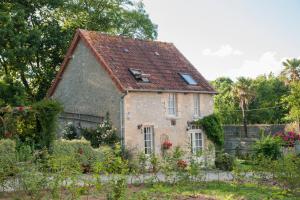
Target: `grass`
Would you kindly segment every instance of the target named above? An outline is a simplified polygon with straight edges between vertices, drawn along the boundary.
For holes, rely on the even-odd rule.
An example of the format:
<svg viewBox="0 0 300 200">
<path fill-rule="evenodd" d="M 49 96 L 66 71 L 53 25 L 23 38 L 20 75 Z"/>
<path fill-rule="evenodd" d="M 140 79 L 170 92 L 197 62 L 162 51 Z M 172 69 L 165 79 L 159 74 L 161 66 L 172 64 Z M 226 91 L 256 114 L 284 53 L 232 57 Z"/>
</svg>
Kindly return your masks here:
<svg viewBox="0 0 300 200">
<path fill-rule="evenodd" d="M 217 182 L 203 182 L 195 183 L 187 182 L 175 185 L 172 185 L 164 183 L 158 183 L 151 185 L 146 185 L 136 186 L 130 185 L 126 193 L 127 193 L 125 198 L 121 198 L 120 200 L 126 199 L 127 200 L 197 200 L 265 200 L 277 199 L 282 200 L 295 200 L 300 199 L 300 196 L 295 196 L 285 192 L 277 187 L 265 186 L 250 183 L 237 185 L 230 182 Z M 102 192 L 98 193 L 95 188 L 91 188 L 91 192 L 89 196 L 84 191 L 80 199 L 99 200 L 106 200 L 106 194 Z M 32 197 L 21 192 L 15 192 L 11 193 L 0 193 L 0 199 L 32 199 Z M 69 197 L 66 193 L 65 197 Z M 49 198 L 41 198 L 45 200 Z"/>
<path fill-rule="evenodd" d="M 276 187 L 264 186 L 252 184 L 244 184 L 236 185 L 231 183 L 223 182 L 207 182 L 203 183 L 184 184 L 175 186 L 164 184 L 156 184 L 150 187 L 146 187 L 137 192 L 133 195 L 133 199 L 204 199 L 237 200 L 250 200 L 273 199 L 296 200 L 300 198 L 287 193 L 280 189 Z"/>
</svg>

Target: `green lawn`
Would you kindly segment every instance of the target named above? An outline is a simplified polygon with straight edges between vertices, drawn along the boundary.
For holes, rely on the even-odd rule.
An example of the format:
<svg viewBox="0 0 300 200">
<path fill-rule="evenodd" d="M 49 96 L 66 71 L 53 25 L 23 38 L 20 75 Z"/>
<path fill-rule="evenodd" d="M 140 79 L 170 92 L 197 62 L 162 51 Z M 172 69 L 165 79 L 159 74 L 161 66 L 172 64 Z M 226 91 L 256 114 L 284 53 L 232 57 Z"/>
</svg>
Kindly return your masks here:
<svg viewBox="0 0 300 200">
<path fill-rule="evenodd" d="M 138 191 L 132 194 L 132 199 L 192 199 L 204 199 L 237 200 L 250 200 L 273 199 L 296 200 L 300 198 L 290 194 L 288 194 L 282 190 L 276 187 L 259 186 L 252 184 L 244 184 L 236 186 L 236 185 L 230 183 L 220 182 L 209 182 L 205 183 L 192 183 L 174 186 L 165 184 L 156 184 L 150 187 L 145 187 Z"/>
</svg>

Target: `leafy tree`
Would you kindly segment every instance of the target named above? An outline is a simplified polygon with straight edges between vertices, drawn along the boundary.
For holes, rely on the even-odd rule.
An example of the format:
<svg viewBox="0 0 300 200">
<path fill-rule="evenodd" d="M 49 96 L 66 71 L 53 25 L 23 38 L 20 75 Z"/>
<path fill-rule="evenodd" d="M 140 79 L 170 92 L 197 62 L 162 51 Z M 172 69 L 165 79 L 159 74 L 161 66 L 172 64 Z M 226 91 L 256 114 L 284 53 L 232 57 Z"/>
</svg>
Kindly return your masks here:
<svg viewBox="0 0 300 200">
<path fill-rule="evenodd" d="M 156 27 L 151 21 L 145 11 L 142 3 L 137 3 L 133 0 L 80 0 L 76 1 L 72 0 L 14 0 L 4 0 L 0 2 L 0 70 L 7 79 L 20 80 L 24 88 L 29 99 L 33 101 L 42 99 L 45 95 L 57 71 L 76 29 L 81 28 L 115 34 L 119 34 L 132 37 L 152 39 L 156 38 Z"/>
<path fill-rule="evenodd" d="M 288 59 L 282 63 L 284 67 L 284 69 L 281 73 L 281 74 L 286 82 L 290 83 L 291 82 L 299 81 L 300 79 L 300 59 L 294 58 L 292 59 Z"/>
<path fill-rule="evenodd" d="M 252 86 L 255 93 L 255 99 L 250 103 L 249 107 L 248 116 L 247 118 L 249 122 L 253 124 L 258 123 L 281 123 L 285 122 L 285 116 L 288 112 L 288 109 L 282 104 L 281 98 L 285 95 L 289 93 L 289 89 L 287 85 L 277 77 L 272 74 L 267 76 L 265 75 L 259 76 L 252 81 Z"/>
<path fill-rule="evenodd" d="M 282 101 L 287 104 L 287 106 L 289 109 L 289 114 L 287 115 L 287 119 L 292 120 L 298 121 L 299 123 L 300 113 L 300 82 L 293 82 L 295 83 L 291 83 L 290 87 L 291 89 L 290 93 L 283 98 Z"/>
<path fill-rule="evenodd" d="M 222 124 L 236 124 L 241 122 L 240 117 L 241 119 L 240 113 L 236 111 L 240 108 L 238 104 L 235 100 L 233 95 L 232 94 L 232 89 L 234 82 L 229 78 L 223 77 L 221 77 L 212 82 L 212 84 L 219 94 L 215 96 L 214 97 L 214 111 L 220 118 Z"/>
<path fill-rule="evenodd" d="M 242 77 L 238 78 L 236 83 L 233 86 L 232 92 L 234 97 L 239 101 L 239 105 L 242 111 L 242 115 L 243 119 L 244 129 L 246 137 L 247 137 L 247 118 L 245 110 L 248 109 L 248 106 L 255 96 L 253 89 L 251 85 L 251 79 L 243 78 L 245 77 Z"/>
</svg>

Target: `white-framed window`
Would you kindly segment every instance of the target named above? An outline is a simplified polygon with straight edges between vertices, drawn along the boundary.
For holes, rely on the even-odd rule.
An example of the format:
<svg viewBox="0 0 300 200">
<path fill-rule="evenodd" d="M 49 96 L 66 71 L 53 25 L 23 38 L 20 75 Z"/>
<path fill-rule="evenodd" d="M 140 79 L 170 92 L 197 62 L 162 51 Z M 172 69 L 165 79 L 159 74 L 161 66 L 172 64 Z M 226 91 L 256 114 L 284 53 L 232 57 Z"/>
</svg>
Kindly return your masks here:
<svg viewBox="0 0 300 200">
<path fill-rule="evenodd" d="M 171 115 L 176 116 L 177 114 L 177 97 L 176 93 L 170 93 L 168 99 L 168 114 Z"/>
<path fill-rule="evenodd" d="M 199 117 L 200 117 L 200 95 L 199 94 L 195 94 L 193 95 L 194 103 L 194 116 Z"/>
<path fill-rule="evenodd" d="M 198 131 L 195 131 L 191 133 L 191 139 L 192 149 L 192 153 L 195 154 L 198 152 L 203 150 L 203 136 L 202 132 Z"/>
<path fill-rule="evenodd" d="M 145 153 L 146 155 L 150 155 L 150 154 L 154 153 L 154 139 L 153 126 L 146 126 L 143 128 L 144 136 L 144 147 Z"/>
</svg>

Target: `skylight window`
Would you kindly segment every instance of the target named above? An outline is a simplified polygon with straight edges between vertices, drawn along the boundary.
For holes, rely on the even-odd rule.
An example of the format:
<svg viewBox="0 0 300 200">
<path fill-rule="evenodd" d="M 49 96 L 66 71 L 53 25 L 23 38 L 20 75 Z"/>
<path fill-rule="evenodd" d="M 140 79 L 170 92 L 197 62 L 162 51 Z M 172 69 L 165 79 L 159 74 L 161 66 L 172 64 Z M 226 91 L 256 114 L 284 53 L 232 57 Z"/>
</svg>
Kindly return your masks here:
<svg viewBox="0 0 300 200">
<path fill-rule="evenodd" d="M 137 69 L 129 68 L 129 70 L 136 80 L 146 83 L 147 83 L 151 82 L 149 80 L 150 74 L 145 74 L 141 71 L 143 70 Z"/>
<path fill-rule="evenodd" d="M 181 76 L 185 81 L 186 82 L 190 85 L 197 85 L 197 83 L 190 74 L 184 73 L 180 73 Z"/>
</svg>

